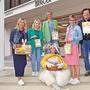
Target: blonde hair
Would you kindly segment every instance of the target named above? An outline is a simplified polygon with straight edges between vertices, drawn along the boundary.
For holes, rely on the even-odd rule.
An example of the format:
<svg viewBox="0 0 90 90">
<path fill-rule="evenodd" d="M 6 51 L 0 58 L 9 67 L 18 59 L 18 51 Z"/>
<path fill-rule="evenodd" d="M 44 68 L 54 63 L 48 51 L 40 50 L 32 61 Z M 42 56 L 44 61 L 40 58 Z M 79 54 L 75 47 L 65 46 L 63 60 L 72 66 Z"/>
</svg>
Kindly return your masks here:
<svg viewBox="0 0 90 90">
<path fill-rule="evenodd" d="M 24 30 L 28 29 L 27 28 L 27 25 L 26 20 L 19 18 L 16 25 L 16 29 L 20 30 L 19 29 L 19 25 L 20 23 L 24 23 Z"/>
<path fill-rule="evenodd" d="M 71 19 L 72 18 L 76 20 L 76 19 L 75 15 L 69 15 L 68 19 Z"/>
<path fill-rule="evenodd" d="M 37 21 L 38 22 L 40 26 L 39 30 L 41 30 L 41 23 L 40 19 L 35 19 L 32 25 L 32 28 L 35 29 L 35 25 Z"/>
</svg>

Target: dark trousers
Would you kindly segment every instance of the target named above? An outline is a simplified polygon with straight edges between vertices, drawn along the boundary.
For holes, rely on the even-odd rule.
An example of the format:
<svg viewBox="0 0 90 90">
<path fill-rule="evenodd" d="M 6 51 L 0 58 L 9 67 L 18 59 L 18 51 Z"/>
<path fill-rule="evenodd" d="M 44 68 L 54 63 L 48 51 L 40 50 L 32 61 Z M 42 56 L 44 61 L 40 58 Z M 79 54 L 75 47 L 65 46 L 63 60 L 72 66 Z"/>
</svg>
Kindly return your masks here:
<svg viewBox="0 0 90 90">
<path fill-rule="evenodd" d="M 86 71 L 90 71 L 90 57 L 89 59 L 90 55 L 89 57 L 90 53 L 90 40 L 83 40 L 83 42 L 81 46 L 82 50 L 81 49 L 84 59 L 85 67 Z"/>
<path fill-rule="evenodd" d="M 14 63 L 15 75 L 17 77 L 23 77 L 24 75 L 24 73 L 25 67 L 27 63 L 26 59 L 26 55 L 19 55 L 14 53 L 14 50 L 13 53 L 13 59 Z"/>
</svg>

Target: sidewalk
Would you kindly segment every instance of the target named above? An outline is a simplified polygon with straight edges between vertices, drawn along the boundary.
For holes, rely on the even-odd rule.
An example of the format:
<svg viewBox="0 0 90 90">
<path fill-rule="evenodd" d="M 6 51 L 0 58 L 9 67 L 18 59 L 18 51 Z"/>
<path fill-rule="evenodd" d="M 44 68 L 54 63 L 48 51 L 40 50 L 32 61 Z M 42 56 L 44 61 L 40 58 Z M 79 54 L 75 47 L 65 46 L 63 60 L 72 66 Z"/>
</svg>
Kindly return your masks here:
<svg viewBox="0 0 90 90">
<path fill-rule="evenodd" d="M 52 87 L 49 87 L 42 83 L 36 78 L 38 77 L 32 77 L 31 74 L 30 62 L 29 61 L 26 67 L 25 74 L 24 82 L 25 80 L 25 85 L 24 86 L 20 86 L 17 84 L 17 80 L 15 76 L 14 77 L 14 72 L 12 58 L 10 57 L 8 58 L 6 58 L 5 61 L 5 69 L 2 71 L 0 71 L 0 90 L 7 90 L 5 89 L 12 90 L 53 90 Z M 80 77 L 81 83 L 77 85 L 68 85 L 64 87 L 61 88 L 61 90 L 90 90 L 90 76 L 86 77 L 84 76 L 84 72 L 85 72 L 83 64 L 83 60 L 81 60 L 81 70 Z"/>
</svg>

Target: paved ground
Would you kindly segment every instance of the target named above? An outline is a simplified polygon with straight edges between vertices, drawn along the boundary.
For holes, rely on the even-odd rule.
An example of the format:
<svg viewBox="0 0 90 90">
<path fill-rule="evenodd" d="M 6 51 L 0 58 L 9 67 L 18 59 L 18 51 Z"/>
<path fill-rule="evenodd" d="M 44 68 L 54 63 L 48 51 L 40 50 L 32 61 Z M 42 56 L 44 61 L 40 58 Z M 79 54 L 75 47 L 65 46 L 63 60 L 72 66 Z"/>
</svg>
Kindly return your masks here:
<svg viewBox="0 0 90 90">
<path fill-rule="evenodd" d="M 32 77 L 31 74 L 30 62 L 28 62 L 25 72 L 25 79 L 24 77 L 25 85 L 24 86 L 20 86 L 17 84 L 17 80 L 14 76 L 14 71 L 13 67 L 12 58 L 10 57 L 8 58 L 6 58 L 5 61 L 5 69 L 2 71 L 0 71 L 0 90 L 7 90 L 5 89 L 12 90 L 53 90 L 52 87 L 49 87 L 42 83 L 36 78 L 38 77 Z M 89 77 L 85 77 L 84 74 L 85 71 L 83 65 L 83 60 L 81 60 L 81 70 L 80 77 L 81 83 L 77 85 L 68 85 L 64 87 L 61 88 L 61 90 L 90 90 L 90 75 Z"/>
</svg>

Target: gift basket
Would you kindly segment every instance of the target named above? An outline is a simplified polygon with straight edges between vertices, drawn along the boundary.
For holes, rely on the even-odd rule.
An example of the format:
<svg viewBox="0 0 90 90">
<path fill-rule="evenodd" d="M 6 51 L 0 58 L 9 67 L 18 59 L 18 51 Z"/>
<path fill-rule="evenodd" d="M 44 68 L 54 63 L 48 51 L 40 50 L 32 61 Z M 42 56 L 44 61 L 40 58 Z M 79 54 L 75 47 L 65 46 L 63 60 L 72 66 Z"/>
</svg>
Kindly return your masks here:
<svg viewBox="0 0 90 90">
<path fill-rule="evenodd" d="M 57 64 L 49 62 L 48 63 L 47 65 L 46 63 L 46 69 L 50 71 L 58 71 L 63 69 L 63 65 L 62 64 L 58 64 L 57 62 Z"/>
<path fill-rule="evenodd" d="M 47 70 L 52 71 L 58 71 L 62 70 L 62 68 L 58 68 L 58 66 L 56 64 L 55 66 L 49 67 L 46 66 Z"/>
<path fill-rule="evenodd" d="M 15 54 L 30 54 L 31 52 L 31 45 L 23 45 L 17 44 L 15 50 Z"/>
</svg>

